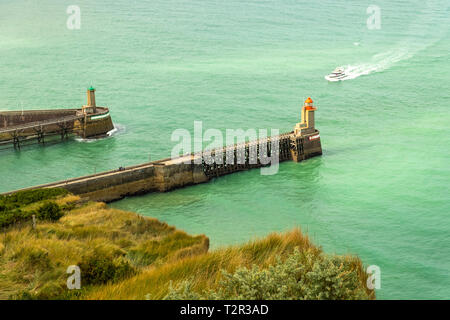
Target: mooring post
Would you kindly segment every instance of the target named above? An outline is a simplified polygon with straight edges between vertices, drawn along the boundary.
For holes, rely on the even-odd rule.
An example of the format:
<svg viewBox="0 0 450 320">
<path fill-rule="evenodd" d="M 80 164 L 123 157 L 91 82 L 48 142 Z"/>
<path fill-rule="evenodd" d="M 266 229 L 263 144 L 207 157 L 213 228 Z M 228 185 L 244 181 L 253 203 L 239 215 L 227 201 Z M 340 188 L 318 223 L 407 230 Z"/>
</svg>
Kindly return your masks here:
<svg viewBox="0 0 450 320">
<path fill-rule="evenodd" d="M 63 140 L 68 137 L 68 133 L 66 121 L 63 122 L 63 123 L 58 126 L 61 128 L 61 140 Z"/>
<path fill-rule="evenodd" d="M 35 129 L 37 133 L 38 137 L 38 143 L 40 143 L 44 144 L 44 130 L 42 125 L 40 125 L 38 129 Z"/>
<path fill-rule="evenodd" d="M 13 137 L 13 141 L 15 150 L 16 148 L 20 149 L 20 142 L 19 137 L 16 130 L 15 132 L 14 130 Z"/>
</svg>

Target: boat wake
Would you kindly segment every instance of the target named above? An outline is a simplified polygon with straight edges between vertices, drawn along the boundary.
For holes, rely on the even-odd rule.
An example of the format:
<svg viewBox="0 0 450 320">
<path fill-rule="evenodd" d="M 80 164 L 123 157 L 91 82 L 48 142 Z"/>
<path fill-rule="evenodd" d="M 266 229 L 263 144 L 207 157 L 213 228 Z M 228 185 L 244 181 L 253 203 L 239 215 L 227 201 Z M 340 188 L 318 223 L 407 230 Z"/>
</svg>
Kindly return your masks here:
<svg viewBox="0 0 450 320">
<path fill-rule="evenodd" d="M 413 50 L 406 48 L 402 48 L 404 49 L 393 50 L 383 53 L 378 54 L 373 56 L 371 61 L 367 63 L 361 63 L 353 65 L 347 65 L 343 67 L 343 72 L 346 76 L 340 79 L 340 81 L 355 79 L 356 78 L 364 75 L 368 75 L 375 72 L 380 72 L 385 70 L 391 67 L 395 64 L 401 61 L 406 60 L 412 57 L 419 49 Z"/>
<path fill-rule="evenodd" d="M 354 79 L 364 75 L 368 75 L 375 72 L 380 72 L 389 68 L 396 63 L 402 60 L 410 58 L 413 54 L 406 52 L 386 52 L 388 53 L 379 54 L 373 57 L 372 61 L 369 63 L 363 63 L 352 65 L 347 65 L 343 67 L 343 73 L 345 76 L 338 79 L 330 79 L 327 75 L 325 78 L 330 81 L 342 81 Z"/>
<path fill-rule="evenodd" d="M 368 75 L 372 73 L 383 71 L 390 68 L 397 63 L 411 58 L 419 52 L 426 49 L 443 39 L 446 32 L 445 28 L 436 29 L 435 25 L 443 25 L 437 22 L 443 20 L 447 22 L 448 18 L 443 18 L 439 13 L 446 7 L 448 7 L 448 3 L 444 5 L 441 1 L 427 0 L 425 9 L 415 21 L 414 23 L 409 26 L 408 33 L 414 35 L 400 42 L 392 50 L 374 55 L 369 62 L 348 65 L 341 67 L 343 76 L 337 77 L 332 77 L 331 74 L 324 77 L 329 81 L 341 81 L 354 79 L 364 75 Z"/>
</svg>

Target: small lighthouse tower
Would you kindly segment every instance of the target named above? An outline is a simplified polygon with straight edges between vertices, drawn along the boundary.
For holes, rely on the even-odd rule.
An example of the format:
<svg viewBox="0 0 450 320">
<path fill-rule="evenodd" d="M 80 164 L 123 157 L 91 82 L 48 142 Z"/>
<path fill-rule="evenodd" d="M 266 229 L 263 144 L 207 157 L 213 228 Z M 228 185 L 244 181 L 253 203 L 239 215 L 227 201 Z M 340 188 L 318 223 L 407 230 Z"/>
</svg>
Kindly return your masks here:
<svg viewBox="0 0 450 320">
<path fill-rule="evenodd" d="M 318 109 L 313 105 L 313 101 L 309 96 L 305 101 L 301 111 L 301 121 L 295 125 L 294 131 L 290 138 L 290 147 L 292 159 L 297 162 L 304 160 L 317 155 L 321 155 L 322 151 L 319 131 L 315 129 L 315 111 Z"/>
<path fill-rule="evenodd" d="M 96 113 L 95 91 L 95 88 L 91 87 L 87 89 L 87 105 L 83 106 L 82 109 L 84 113 L 88 114 L 92 113 Z"/>
<path fill-rule="evenodd" d="M 305 101 L 301 113 L 301 122 L 297 123 L 294 129 L 294 134 L 297 135 L 304 135 L 308 134 L 316 132 L 315 131 L 315 122 L 314 113 L 317 109 L 313 104 L 313 100 L 309 96 Z"/>
</svg>

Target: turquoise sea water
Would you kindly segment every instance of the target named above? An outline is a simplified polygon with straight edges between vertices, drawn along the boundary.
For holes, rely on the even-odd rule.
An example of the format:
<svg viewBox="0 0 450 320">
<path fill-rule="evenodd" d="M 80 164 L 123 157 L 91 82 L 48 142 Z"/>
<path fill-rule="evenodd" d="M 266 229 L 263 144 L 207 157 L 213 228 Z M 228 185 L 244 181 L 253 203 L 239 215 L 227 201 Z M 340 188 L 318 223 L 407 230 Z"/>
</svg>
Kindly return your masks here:
<svg viewBox="0 0 450 320">
<path fill-rule="evenodd" d="M 387 299 L 450 298 L 450 243 L 449 190 L 450 169 L 449 88 L 450 72 L 449 1 L 375 1 L 381 10 L 381 29 L 369 30 L 366 25 L 368 1 L 180 1 L 162 0 L 140 1 L 76 1 L 81 10 L 81 30 L 66 29 L 67 8 L 73 1 L 0 1 L 0 108 L 7 110 L 39 108 L 80 107 L 85 101 L 85 89 L 91 85 L 97 87 L 97 104 L 110 106 L 112 116 L 119 129 L 111 138 L 95 141 L 71 141 L 46 147 L 32 146 L 19 150 L 0 151 L 0 192 L 148 161 L 169 156 L 174 143 L 169 138 L 178 127 L 193 131 L 193 121 L 203 121 L 203 129 L 273 128 L 289 132 L 298 120 L 302 101 L 310 95 L 317 105 L 316 124 L 321 132 L 323 156 L 300 163 L 283 162 L 277 175 L 263 176 L 256 170 L 226 176 L 208 183 L 163 194 L 153 194 L 121 200 L 111 206 L 156 217 L 191 233 L 203 233 L 210 237 L 212 247 L 243 242 L 258 236 L 299 226 L 328 252 L 358 254 L 366 265 L 378 265 L 381 269 L 381 287 L 377 297 Z M 356 70 L 354 79 L 338 83 L 329 83 L 322 78 L 340 64 Z"/>
</svg>

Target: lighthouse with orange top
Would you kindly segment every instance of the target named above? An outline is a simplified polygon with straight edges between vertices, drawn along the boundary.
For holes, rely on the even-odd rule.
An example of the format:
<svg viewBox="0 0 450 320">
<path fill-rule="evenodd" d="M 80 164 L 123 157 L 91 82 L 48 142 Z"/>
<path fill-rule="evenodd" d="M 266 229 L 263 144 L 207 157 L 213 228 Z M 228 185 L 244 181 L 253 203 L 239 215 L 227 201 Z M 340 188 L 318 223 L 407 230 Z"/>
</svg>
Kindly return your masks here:
<svg viewBox="0 0 450 320">
<path fill-rule="evenodd" d="M 315 132 L 315 128 L 314 113 L 317 109 L 313 104 L 313 101 L 309 96 L 305 101 L 301 111 L 301 118 L 299 123 L 297 123 L 294 129 L 294 134 L 297 135 L 304 135 Z"/>
<path fill-rule="evenodd" d="M 317 109 L 314 105 L 313 100 L 309 96 L 305 101 L 301 111 L 301 117 L 300 122 L 296 124 L 293 134 L 291 137 L 291 151 L 292 159 L 297 162 L 314 156 L 321 155 L 322 151 L 319 131 L 315 127 L 315 112 Z"/>
</svg>

